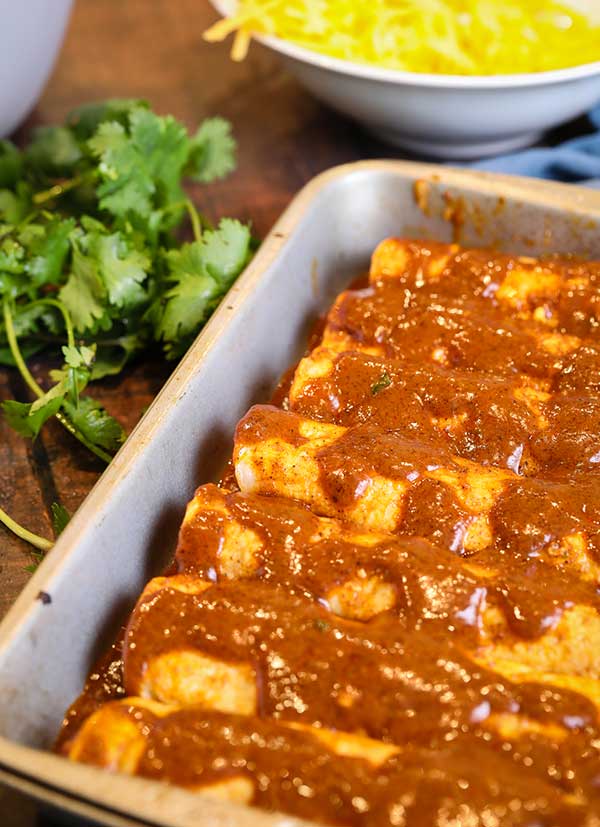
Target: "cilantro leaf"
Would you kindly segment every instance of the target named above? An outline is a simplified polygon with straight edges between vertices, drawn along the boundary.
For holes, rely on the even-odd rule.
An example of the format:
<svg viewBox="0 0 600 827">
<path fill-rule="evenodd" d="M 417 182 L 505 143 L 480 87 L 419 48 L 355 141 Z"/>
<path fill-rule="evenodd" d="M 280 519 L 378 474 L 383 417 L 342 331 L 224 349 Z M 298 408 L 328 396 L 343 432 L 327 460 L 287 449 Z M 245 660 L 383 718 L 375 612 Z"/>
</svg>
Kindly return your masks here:
<svg viewBox="0 0 600 827">
<path fill-rule="evenodd" d="M 189 340 L 207 319 L 244 266 L 249 256 L 251 238 L 249 229 L 235 220 L 224 219 L 216 230 L 206 231 L 201 240 L 184 245 L 178 250 L 169 251 L 167 258 L 169 270 L 169 281 L 174 284 L 164 295 L 165 300 L 157 312 L 156 337 L 166 342 L 166 353 L 171 358 L 177 356 L 189 344 Z"/>
<path fill-rule="evenodd" d="M 129 138 L 124 127 L 118 122 L 106 122 L 101 124 L 98 130 L 88 143 L 91 150 L 100 159 L 99 172 L 101 183 L 97 189 L 100 207 L 118 217 L 124 217 L 130 212 L 144 217 L 152 211 L 151 198 L 155 190 L 155 184 L 148 175 L 144 164 L 140 162 L 139 154 Z"/>
<path fill-rule="evenodd" d="M 5 309 L 0 325 L 0 362 L 25 371 L 23 360 L 45 348 L 62 346 L 64 362 L 60 370 L 49 370 L 52 387 L 33 403 L 7 402 L 2 406 L 6 420 L 24 436 L 35 437 L 46 420 L 54 415 L 81 442 L 106 462 L 126 437 L 121 427 L 93 398 L 81 395 L 90 381 L 119 373 L 134 355 L 159 341 L 169 359 L 182 354 L 255 250 L 247 227 L 226 218 L 214 230 L 207 219 L 199 220 L 182 189 L 185 176 L 200 182 L 212 181 L 229 173 L 235 165 L 235 145 L 229 123 L 217 117 L 206 120 L 191 138 L 176 118 L 154 114 L 144 100 L 126 99 L 92 103 L 74 110 L 63 126 L 38 128 L 22 153 L 9 142 L 0 140 L 0 301 Z M 183 222 L 187 208 L 197 241 L 179 246 L 174 230 Z"/>
<path fill-rule="evenodd" d="M 73 346 L 62 346 L 62 352 L 65 358 L 65 365 L 74 368 L 90 368 L 94 362 L 96 350 L 95 344 L 90 347 L 83 345 L 79 347 Z"/>
<path fill-rule="evenodd" d="M 58 537 L 66 527 L 70 520 L 70 515 L 66 508 L 57 502 L 53 502 L 51 507 L 52 521 L 55 536 Z"/>
<path fill-rule="evenodd" d="M 218 116 L 204 121 L 190 141 L 190 148 L 185 173 L 191 178 L 201 183 L 207 183 L 226 176 L 236 167 L 236 143 L 231 133 L 231 124 Z"/>
<path fill-rule="evenodd" d="M 371 394 L 375 396 L 388 387 L 392 384 L 392 380 L 388 373 L 385 370 L 371 387 Z"/>
<path fill-rule="evenodd" d="M 119 374 L 131 357 L 146 345 L 146 336 L 140 331 L 139 333 L 120 336 L 109 344 L 104 344 L 101 339 L 97 344 L 97 351 L 91 371 L 91 379 L 94 381 L 107 376 Z"/>
<path fill-rule="evenodd" d="M 35 438 L 45 422 L 57 413 L 61 406 L 62 401 L 62 397 L 58 396 L 51 399 L 43 406 L 32 412 L 32 404 L 28 403 L 21 403 L 13 400 L 9 400 L 2 403 L 2 407 L 6 421 L 11 427 L 21 435 L 28 438 Z"/>
<path fill-rule="evenodd" d="M 71 316 L 75 329 L 81 332 L 91 330 L 95 327 L 98 320 L 102 319 L 106 311 L 104 302 L 106 295 L 106 289 L 98 271 L 98 265 L 96 261 L 83 253 L 77 244 L 73 249 L 71 271 L 66 284 L 62 287 L 59 293 L 59 300 L 64 304 Z"/>
<path fill-rule="evenodd" d="M 133 306 L 138 304 L 144 300 L 146 294 L 140 284 L 147 278 L 147 272 L 151 263 L 148 255 L 130 247 L 123 235 L 117 232 L 109 235 L 96 234 L 91 237 L 89 247 L 89 253 L 97 260 L 98 271 L 105 285 L 110 303 L 120 307 Z"/>
<path fill-rule="evenodd" d="M 34 131 L 33 138 L 25 153 L 25 160 L 28 167 L 39 177 L 69 175 L 75 166 L 82 159 L 82 152 L 79 144 L 71 130 L 66 127 L 40 127 Z"/>
<path fill-rule="evenodd" d="M 165 294 L 167 301 L 157 331 L 158 337 L 170 342 L 174 342 L 191 334 L 200 327 L 209 315 L 212 303 L 218 293 L 218 287 L 213 279 L 206 275 L 197 276 L 188 274 L 183 276 L 174 287 Z M 170 347 L 170 353 L 176 352 Z"/>
<path fill-rule="evenodd" d="M 183 191 L 181 187 L 182 171 L 188 157 L 189 147 L 189 138 L 183 125 L 170 116 L 160 117 L 146 109 L 137 109 L 130 114 L 131 140 L 140 157 L 144 160 L 147 173 L 155 183 L 157 192 L 157 206 L 168 205 L 183 198 Z"/>
<path fill-rule="evenodd" d="M 164 295 L 165 301 L 162 311 L 159 315 L 156 330 L 157 338 L 170 342 L 189 336 L 205 321 L 219 294 L 219 286 L 215 279 L 206 272 L 205 261 L 205 246 L 202 240 L 183 245 L 179 250 L 168 251 L 167 258 L 171 281 L 176 283 Z"/>
<path fill-rule="evenodd" d="M 25 270 L 35 287 L 59 282 L 64 265 L 70 250 L 70 236 L 75 227 L 75 221 L 71 219 L 63 219 L 55 218 L 43 228 L 42 234 L 34 238 L 28 248 L 28 258 L 25 266 Z M 31 232 L 31 225 L 28 229 Z"/>
<path fill-rule="evenodd" d="M 248 260 L 251 237 L 249 228 L 238 221 L 233 219 L 223 219 L 216 230 L 205 232 L 203 237 L 204 247 L 204 265 L 208 273 L 221 285 L 228 287 L 239 274 Z"/>
<path fill-rule="evenodd" d="M 16 195 L 8 189 L 0 190 L 0 218 L 9 224 L 18 224 L 24 216 L 21 203 Z"/>
<path fill-rule="evenodd" d="M 181 183 L 182 171 L 188 157 L 189 141 L 185 128 L 170 116 L 160 117 L 145 108 L 134 108 L 129 115 L 129 130 L 119 122 L 114 121 L 101 123 L 95 135 L 87 142 L 91 152 L 100 159 L 99 170 L 101 182 L 98 188 L 100 206 L 118 218 L 124 218 L 129 214 L 148 220 L 155 207 L 167 206 L 184 198 Z"/>
<path fill-rule="evenodd" d="M 56 372 L 61 375 L 55 377 L 58 381 L 42 396 L 34 401 L 30 407 L 30 414 L 34 415 L 37 411 L 46 409 L 49 404 L 57 400 L 61 403 L 68 390 L 67 377 L 60 372 Z"/>
<path fill-rule="evenodd" d="M 11 237 L 7 237 L 0 243 L 0 270 L 6 273 L 17 274 L 22 273 L 24 268 L 24 264 L 23 260 L 25 255 L 25 250 L 21 244 L 15 239 Z"/>
<path fill-rule="evenodd" d="M 109 121 L 119 122 L 122 126 L 127 126 L 130 113 L 135 109 L 148 108 L 147 102 L 141 99 L 107 99 L 109 100 L 85 104 L 71 111 L 67 117 L 67 125 L 79 140 L 87 140 L 95 133 L 102 122 Z"/>
<path fill-rule="evenodd" d="M 13 187 L 21 177 L 23 169 L 23 160 L 20 152 L 13 143 L 7 140 L 0 140 L 0 188 L 6 188 Z"/>
<path fill-rule="evenodd" d="M 127 437 L 121 425 L 95 400 L 88 396 L 79 399 L 79 404 L 75 405 L 66 399 L 63 403 L 63 409 L 74 426 L 88 441 L 110 453 L 115 453 Z"/>
<path fill-rule="evenodd" d="M 19 181 L 14 189 L 4 189 L 0 190 L 0 216 L 2 220 L 11 225 L 17 225 L 25 219 L 31 210 L 31 190 L 28 184 L 23 181 Z"/>
<path fill-rule="evenodd" d="M 57 321 L 57 315 L 55 310 L 40 303 L 41 304 L 22 305 L 17 308 L 18 312 L 14 319 L 14 325 L 15 333 L 18 337 L 25 336 L 35 336 L 42 325 L 44 329 L 54 333 L 59 333 L 60 329 L 60 325 Z M 29 355 L 28 350 L 32 345 L 28 343 L 22 347 L 24 355 Z"/>
</svg>

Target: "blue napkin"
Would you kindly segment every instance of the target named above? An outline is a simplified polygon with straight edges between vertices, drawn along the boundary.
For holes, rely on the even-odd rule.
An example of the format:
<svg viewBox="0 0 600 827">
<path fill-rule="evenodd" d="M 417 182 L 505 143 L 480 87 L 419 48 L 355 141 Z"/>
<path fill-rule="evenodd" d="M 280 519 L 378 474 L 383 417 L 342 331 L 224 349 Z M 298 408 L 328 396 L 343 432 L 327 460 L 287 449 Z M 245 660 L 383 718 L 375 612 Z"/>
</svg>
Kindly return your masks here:
<svg viewBox="0 0 600 827">
<path fill-rule="evenodd" d="M 580 183 L 600 188 L 600 106 L 588 114 L 589 118 L 598 131 L 584 136 L 569 140 L 557 146 L 549 148 L 534 148 L 477 162 L 471 165 L 475 169 L 555 180 L 571 183 Z"/>
</svg>

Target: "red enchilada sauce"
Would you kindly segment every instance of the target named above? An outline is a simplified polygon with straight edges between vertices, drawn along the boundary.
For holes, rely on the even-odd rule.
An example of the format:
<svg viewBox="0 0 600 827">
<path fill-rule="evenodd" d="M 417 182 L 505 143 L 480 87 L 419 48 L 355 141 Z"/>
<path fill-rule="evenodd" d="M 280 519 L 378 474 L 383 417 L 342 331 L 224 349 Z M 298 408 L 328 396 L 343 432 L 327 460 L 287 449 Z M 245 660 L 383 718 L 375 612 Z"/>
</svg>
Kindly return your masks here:
<svg viewBox="0 0 600 827">
<path fill-rule="evenodd" d="M 582 827 L 595 824 L 583 806 L 561 794 L 559 785 L 526 768 L 539 761 L 554 768 L 561 751 L 547 744 L 545 749 L 533 739 L 510 756 L 501 740 L 491 737 L 486 741 L 451 740 L 432 751 L 412 743 L 377 767 L 365 759 L 334 755 L 318 738 L 304 731 L 285 730 L 270 719 L 228 715 L 212 711 L 184 709 L 164 719 L 157 719 L 151 712 L 134 708 L 119 711 L 146 733 L 146 748 L 137 772 L 144 777 L 196 788 L 240 777 L 254 779 L 254 805 L 336 825 L 433 825 L 466 824 L 541 827 Z M 94 764 L 93 743 L 80 758 Z M 578 764 L 585 765 L 585 756 L 577 754 Z"/>
<path fill-rule="evenodd" d="M 136 774 L 195 788 L 240 776 L 253 780 L 253 804 L 335 824 L 410 827 L 547 827 L 600 825 L 599 655 L 566 664 L 564 673 L 546 675 L 516 658 L 496 672 L 485 654 L 487 645 L 543 647 L 545 635 L 559 632 L 561 620 L 576 607 L 598 612 L 598 583 L 564 539 L 583 535 L 592 565 L 600 562 L 600 486 L 596 457 L 600 449 L 600 346 L 596 344 L 596 271 L 586 288 L 547 298 L 548 313 L 557 321 L 551 332 L 582 337 L 567 353 L 551 353 L 544 344 L 548 326 L 510 313 L 496 301 L 487 276 L 493 273 L 493 255 L 463 254 L 452 261 L 452 277 L 427 285 L 409 266 L 406 276 L 342 295 L 327 324 L 357 342 L 357 350 L 334 356 L 332 372 L 306 385 L 291 407 L 297 413 L 350 428 L 318 456 L 319 486 L 332 503 L 352 505 L 362 481 L 375 474 L 411 482 L 396 537 L 389 536 L 367 546 L 349 536 L 319 537 L 318 520 L 305 505 L 277 498 L 222 493 L 228 516 L 206 505 L 182 527 L 176 559 L 178 571 L 213 585 L 195 595 L 166 586 L 141 600 L 125 635 L 123 673 L 116 652 L 69 715 L 59 743 L 64 751 L 89 713 L 109 699 L 138 692 L 150 659 L 163 653 L 193 650 L 232 664 L 250 664 L 257 678 L 256 714 L 240 717 L 191 707 L 158 719 L 150 710 L 122 707 L 117 714 L 134 719 L 146 743 Z M 490 512 L 491 546 L 468 557 L 461 540 L 472 517 L 449 486 L 423 475 L 432 465 L 462 473 L 456 457 L 509 471 Z M 391 585 L 394 605 L 368 620 L 349 620 L 333 615 L 328 595 L 357 575 Z M 336 754 L 307 729 L 292 729 L 292 723 L 367 736 L 399 747 L 397 753 L 378 763 Z M 220 568 L 227 519 L 251 530 L 261 540 L 251 577 L 229 581 Z M 276 435 L 295 446 L 304 443 L 293 416 L 258 407 L 243 421 L 243 438 L 249 442 Z M 543 401 L 533 410 L 518 395 L 530 383 L 544 391 Z M 102 762 L 91 741 L 78 758 L 91 763 Z M 456 419 L 451 428 L 437 427 L 431 419 Z M 381 346 L 381 356 L 366 355 L 363 346 Z M 585 651 L 587 630 L 583 625 L 578 645 Z"/>
</svg>

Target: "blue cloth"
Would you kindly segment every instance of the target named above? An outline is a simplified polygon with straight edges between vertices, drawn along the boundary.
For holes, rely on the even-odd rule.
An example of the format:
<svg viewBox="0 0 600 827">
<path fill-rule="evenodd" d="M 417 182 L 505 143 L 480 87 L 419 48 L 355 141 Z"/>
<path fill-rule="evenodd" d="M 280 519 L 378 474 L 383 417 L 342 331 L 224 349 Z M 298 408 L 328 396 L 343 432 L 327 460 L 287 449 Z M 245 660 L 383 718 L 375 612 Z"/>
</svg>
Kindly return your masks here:
<svg viewBox="0 0 600 827">
<path fill-rule="evenodd" d="M 598 131 L 584 136 L 569 140 L 557 146 L 548 148 L 534 148 L 477 162 L 470 166 L 482 170 L 561 181 L 571 183 L 581 183 L 600 188 L 600 106 L 588 114 L 589 118 Z"/>
</svg>

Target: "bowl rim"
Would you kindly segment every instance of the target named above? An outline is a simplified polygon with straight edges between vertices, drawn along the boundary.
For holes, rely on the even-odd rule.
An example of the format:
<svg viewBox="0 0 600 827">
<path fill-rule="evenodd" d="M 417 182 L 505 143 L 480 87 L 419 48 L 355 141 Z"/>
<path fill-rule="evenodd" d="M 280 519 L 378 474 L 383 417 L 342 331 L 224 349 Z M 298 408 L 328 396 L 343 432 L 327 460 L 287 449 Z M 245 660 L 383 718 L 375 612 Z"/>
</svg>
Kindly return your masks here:
<svg viewBox="0 0 600 827">
<path fill-rule="evenodd" d="M 449 88 L 461 90 L 502 89 L 521 87 L 540 86 L 580 80 L 600 74 L 600 60 L 565 68 L 538 72 L 491 75 L 460 75 L 421 73 L 392 69 L 387 69 L 329 56 L 275 36 L 263 34 L 256 34 L 252 37 L 260 43 L 285 56 L 332 72 L 375 82 L 437 88 Z M 235 0 L 210 0 L 212 6 L 225 18 L 230 17 Z"/>
</svg>

